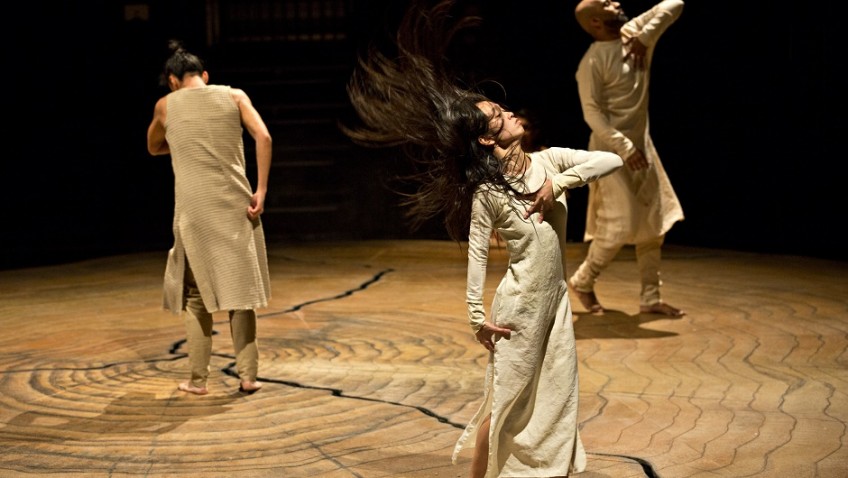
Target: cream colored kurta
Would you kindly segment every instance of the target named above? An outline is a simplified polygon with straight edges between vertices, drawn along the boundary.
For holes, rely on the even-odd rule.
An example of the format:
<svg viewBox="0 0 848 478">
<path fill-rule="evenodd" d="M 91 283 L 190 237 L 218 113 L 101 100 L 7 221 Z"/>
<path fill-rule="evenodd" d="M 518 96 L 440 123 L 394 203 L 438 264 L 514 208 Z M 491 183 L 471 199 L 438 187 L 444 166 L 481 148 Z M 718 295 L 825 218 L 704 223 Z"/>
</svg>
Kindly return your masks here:
<svg viewBox="0 0 848 478">
<path fill-rule="evenodd" d="M 252 188 L 246 176 L 242 128 L 239 111 L 228 86 L 211 85 L 201 88 L 183 88 L 167 95 L 166 139 L 170 148 L 175 182 L 175 206 L 173 222 L 174 246 L 169 252 L 164 284 L 164 307 L 176 314 L 182 310 L 184 266 L 187 256 L 207 311 L 265 308 L 271 295 L 264 234 L 260 219 L 251 222 L 246 215 L 252 196 Z"/>
<path fill-rule="evenodd" d="M 491 307 L 491 322 L 512 329 L 511 338 L 499 340 L 487 366 L 483 403 L 457 442 L 453 456 L 454 464 L 461 449 L 474 446 L 474 438 L 482 420 L 491 412 L 491 420 L 488 477 L 558 476 L 585 469 L 586 457 L 577 429 L 578 395 L 577 362 L 571 311 L 564 274 L 567 208 L 563 193 L 565 189 L 581 186 L 600 177 L 621 166 L 622 160 L 612 153 L 580 151 L 562 148 L 552 148 L 531 154 L 531 166 L 521 180 L 528 191 L 536 191 L 547 178 L 552 178 L 557 201 L 553 211 L 545 211 L 545 221 L 540 224 L 536 213 L 526 220 L 522 216 L 531 203 L 486 186 L 480 186 L 474 197 L 468 247 L 467 300 L 470 323 L 479 323 L 485 319 L 483 296 L 491 232 L 497 230 L 509 253 L 509 265 L 499 285 Z"/>
<path fill-rule="evenodd" d="M 610 176 L 590 185 L 589 200 L 584 241 L 595 237 L 615 243 L 628 244 L 638 243 L 656 238 L 666 233 L 674 223 L 684 218 L 681 205 L 674 191 L 650 136 L 648 108 L 651 61 L 658 39 L 682 12 L 683 2 L 679 0 L 665 0 L 627 23 L 622 29 L 624 39 L 635 37 L 647 48 L 644 69 L 636 70 L 631 62 L 624 63 L 625 48 L 621 40 L 593 42 L 579 63 L 576 78 L 585 121 L 592 130 L 589 143 L 589 150 L 613 151 L 626 160 L 636 149 L 641 150 L 650 164 L 649 168 L 634 172 L 625 167 Z"/>
</svg>

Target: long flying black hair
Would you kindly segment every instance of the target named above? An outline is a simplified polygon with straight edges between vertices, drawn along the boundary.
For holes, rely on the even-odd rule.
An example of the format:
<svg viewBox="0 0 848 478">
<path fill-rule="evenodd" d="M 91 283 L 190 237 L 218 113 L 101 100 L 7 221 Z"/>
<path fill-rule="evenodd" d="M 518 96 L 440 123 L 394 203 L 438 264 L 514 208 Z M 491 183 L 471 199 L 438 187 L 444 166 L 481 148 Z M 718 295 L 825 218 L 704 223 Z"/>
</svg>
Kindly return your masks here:
<svg viewBox="0 0 848 478">
<path fill-rule="evenodd" d="M 493 148 L 482 145 L 478 140 L 480 136 L 498 134 L 489 130 L 489 118 L 476 104 L 487 99 L 479 90 L 459 86 L 461 82 L 446 70 L 445 54 L 454 35 L 462 29 L 480 24 L 480 18 L 472 16 L 456 18 L 451 15 L 454 0 L 442 0 L 434 4 L 421 0 L 415 0 L 407 7 L 399 25 L 394 44 L 395 50 L 389 53 L 371 45 L 364 54 L 358 55 L 357 64 L 347 86 L 348 95 L 360 122 L 354 125 L 342 125 L 342 129 L 355 143 L 369 147 L 396 147 L 412 161 L 414 172 L 405 177 L 417 185 L 415 193 L 404 193 L 402 203 L 413 230 L 432 217 L 442 216 L 448 235 L 457 242 L 467 238 L 473 196 L 478 187 L 499 187 L 510 191 L 509 181 L 504 175 L 504 163 L 493 156 Z"/>
</svg>

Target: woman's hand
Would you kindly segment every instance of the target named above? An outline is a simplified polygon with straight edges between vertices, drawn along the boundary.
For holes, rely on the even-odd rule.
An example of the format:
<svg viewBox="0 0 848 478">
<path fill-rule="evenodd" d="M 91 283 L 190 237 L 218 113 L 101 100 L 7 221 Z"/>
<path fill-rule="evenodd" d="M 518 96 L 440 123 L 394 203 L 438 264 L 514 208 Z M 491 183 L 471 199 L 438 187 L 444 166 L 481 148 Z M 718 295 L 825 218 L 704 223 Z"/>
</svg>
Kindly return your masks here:
<svg viewBox="0 0 848 478">
<path fill-rule="evenodd" d="M 477 341 L 481 343 L 488 351 L 494 351 L 496 341 L 501 337 L 509 339 L 511 334 L 511 329 L 499 327 L 487 322 L 486 322 L 480 330 L 475 333 Z"/>
<path fill-rule="evenodd" d="M 552 183 L 550 179 L 546 179 L 542 186 L 538 191 L 520 196 L 521 199 L 533 201 L 529 209 L 528 208 L 524 215 L 524 219 L 529 218 L 534 212 L 539 212 L 538 222 L 542 223 L 544 219 L 544 214 L 545 210 L 552 210 L 554 206 L 554 198 L 553 194 Z"/>
</svg>

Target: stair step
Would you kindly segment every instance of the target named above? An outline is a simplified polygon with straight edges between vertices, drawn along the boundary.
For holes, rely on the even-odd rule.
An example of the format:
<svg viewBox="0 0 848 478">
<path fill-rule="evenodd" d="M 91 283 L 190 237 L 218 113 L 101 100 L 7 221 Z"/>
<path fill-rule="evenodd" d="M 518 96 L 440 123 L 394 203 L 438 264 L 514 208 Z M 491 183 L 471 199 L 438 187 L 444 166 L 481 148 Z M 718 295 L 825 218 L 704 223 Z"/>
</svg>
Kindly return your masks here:
<svg viewBox="0 0 848 478">
<path fill-rule="evenodd" d="M 238 65 L 231 62 L 220 66 L 215 71 L 215 76 L 231 77 L 250 83 L 268 81 L 275 79 L 308 78 L 329 78 L 348 75 L 352 67 L 346 63 L 322 63 L 311 65 L 272 65 L 252 64 Z"/>
<path fill-rule="evenodd" d="M 339 128 L 340 120 L 352 115 L 346 89 L 355 56 L 348 41 L 303 42 L 265 41 L 259 42 L 229 42 L 217 45 L 209 63 L 213 81 L 218 84 L 229 84 L 245 91 L 263 118 L 273 138 L 273 159 L 263 221 L 266 236 L 270 238 L 305 239 L 355 238 L 384 223 L 385 213 L 374 213 L 385 206 L 380 194 L 381 182 L 374 173 L 375 158 L 359 149 Z M 248 176 L 255 179 L 255 144 L 245 132 L 245 153 L 248 160 Z"/>
<path fill-rule="evenodd" d="M 254 105 L 260 112 L 263 116 L 267 116 L 275 118 L 284 118 L 284 117 L 296 119 L 307 117 L 322 117 L 320 118 L 334 117 L 350 108 L 350 104 L 347 102 L 336 101 L 336 102 L 327 101 L 325 102 L 295 103 L 275 103 L 259 105 Z"/>
<path fill-rule="evenodd" d="M 273 207 L 267 207 L 262 214 L 285 214 L 300 213 L 298 214 L 321 212 L 334 212 L 340 210 L 341 206 L 337 204 L 331 205 L 300 206 L 283 207 L 281 206 Z"/>
<path fill-rule="evenodd" d="M 263 67 L 267 68 L 292 69 L 305 68 L 330 68 L 340 65 L 351 65 L 355 58 L 355 52 L 351 44 L 343 39 L 339 41 L 275 41 L 271 39 L 262 38 L 255 41 L 243 41 L 219 43 L 208 57 L 211 64 L 218 64 L 231 68 L 248 68 L 259 69 Z"/>
</svg>

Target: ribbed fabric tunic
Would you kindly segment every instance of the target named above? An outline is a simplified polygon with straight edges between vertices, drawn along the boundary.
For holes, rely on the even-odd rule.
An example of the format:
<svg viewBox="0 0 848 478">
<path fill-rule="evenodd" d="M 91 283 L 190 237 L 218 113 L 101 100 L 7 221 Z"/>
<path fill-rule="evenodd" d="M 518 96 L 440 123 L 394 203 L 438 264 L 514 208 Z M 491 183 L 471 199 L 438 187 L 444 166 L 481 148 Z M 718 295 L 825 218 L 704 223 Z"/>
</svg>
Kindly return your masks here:
<svg viewBox="0 0 848 478">
<path fill-rule="evenodd" d="M 183 283 L 186 257 L 196 279 L 201 296 L 208 311 L 265 308 L 270 297 L 270 286 L 264 233 L 260 219 L 252 221 L 246 216 L 253 192 L 245 171 L 243 133 L 239 110 L 228 86 L 209 85 L 201 88 L 182 88 L 167 95 L 166 137 L 170 150 L 175 182 L 175 205 L 173 221 L 174 244 L 168 255 L 164 284 L 164 308 L 178 314 L 183 308 Z"/>
<path fill-rule="evenodd" d="M 509 265 L 497 289 L 491 308 L 490 319 L 495 325 L 512 329 L 511 339 L 499 339 L 488 362 L 483 402 L 456 444 L 453 455 L 454 464 L 462 448 L 475 446 L 474 437 L 487 414 L 491 413 L 490 439 L 487 477 L 541 477 L 562 476 L 585 469 L 586 457 L 578 432 L 578 368 L 571 310 L 564 278 L 567 210 L 563 191 L 596 180 L 622 166 L 622 160 L 612 153 L 581 151 L 555 147 L 531 154 L 531 165 L 515 187 L 523 192 L 535 191 L 550 177 L 557 200 L 553 210 L 545 210 L 544 222 L 538 223 L 538 212 L 525 220 L 522 215 L 531 204 L 486 185 L 481 186 L 475 194 L 472 210 L 468 249 L 467 303 L 470 323 L 478 323 L 484 319 L 483 295 L 491 233 L 495 229 L 505 242 L 509 255 Z"/>
</svg>

